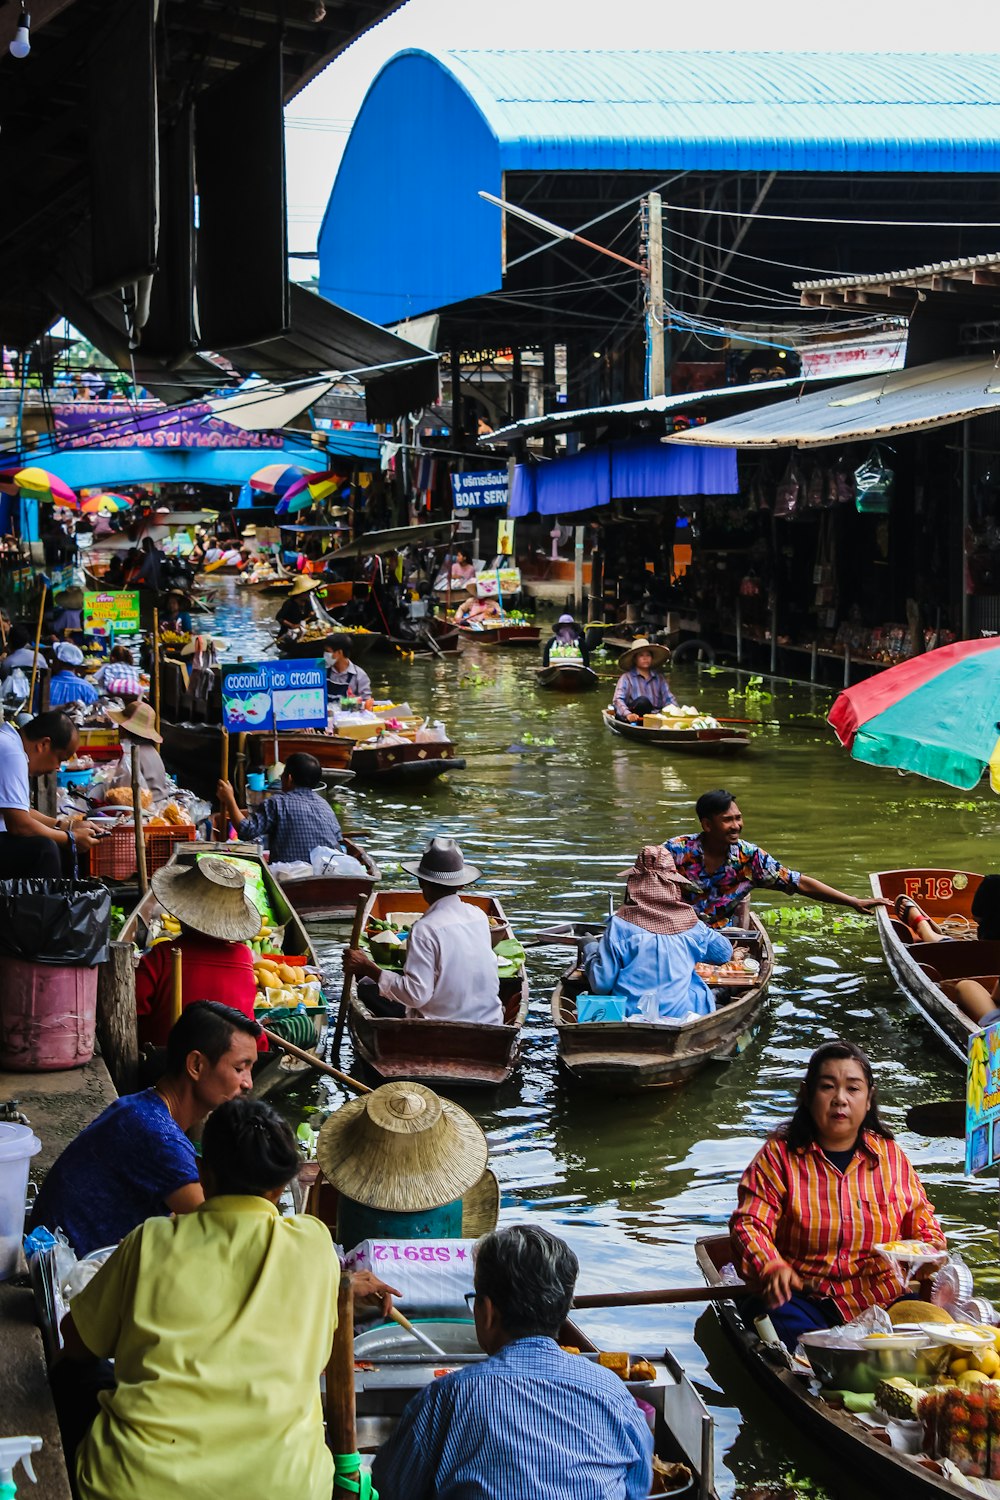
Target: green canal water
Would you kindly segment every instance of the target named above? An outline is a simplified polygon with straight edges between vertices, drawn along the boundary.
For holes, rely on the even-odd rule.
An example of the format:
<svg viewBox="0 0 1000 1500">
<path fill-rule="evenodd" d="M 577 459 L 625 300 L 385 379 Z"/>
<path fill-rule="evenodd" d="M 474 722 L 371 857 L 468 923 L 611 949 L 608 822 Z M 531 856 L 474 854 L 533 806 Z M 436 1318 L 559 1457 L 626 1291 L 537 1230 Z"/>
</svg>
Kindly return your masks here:
<svg viewBox="0 0 1000 1500">
<path fill-rule="evenodd" d="M 436 833 L 452 834 L 486 875 L 481 887 L 499 895 L 522 940 L 556 920 L 602 918 L 624 889 L 617 877 L 641 845 L 696 828 L 692 807 L 700 791 L 724 784 L 739 798 L 747 835 L 790 865 L 856 894 L 868 894 L 868 871 L 917 863 L 979 869 L 995 866 L 1000 806 L 988 791 L 968 795 L 851 762 L 824 723 L 831 692 L 773 683 L 771 701 L 745 701 L 746 677 L 683 666 L 671 675 L 677 697 L 717 713 L 760 720 L 750 753 L 733 760 L 678 759 L 616 738 L 601 725 L 599 709 L 616 674 L 608 662 L 598 693 L 566 699 L 534 688 L 531 652 L 471 650 L 448 662 L 371 658 L 373 688 L 444 720 L 468 768 L 422 792 L 338 789 L 347 830 L 362 837 L 390 882 L 408 883 L 396 865 Z M 522 1069 L 505 1091 L 461 1098 L 485 1129 L 502 1192 L 501 1223 L 530 1218 L 569 1240 L 581 1260 L 581 1291 L 698 1285 L 693 1245 L 699 1236 L 723 1229 L 734 1204 L 737 1178 L 768 1131 L 788 1113 L 809 1053 L 824 1039 L 847 1035 L 868 1050 L 878 1075 L 884 1114 L 920 1172 L 950 1238 L 975 1270 L 978 1291 L 997 1298 L 997 1182 L 964 1178 L 960 1142 L 915 1136 L 903 1127 L 909 1105 L 962 1092 L 960 1071 L 897 992 L 886 970 L 872 920 L 761 892 L 754 909 L 773 918 L 777 960 L 768 1016 L 748 1051 L 673 1094 L 607 1100 L 569 1089 L 558 1077 L 548 995 L 566 962 L 565 949 L 537 950 L 529 955 L 532 1000 Z M 718 1482 L 722 1495 L 798 1494 L 830 1498 L 860 1494 L 755 1391 L 722 1336 L 712 1311 L 695 1305 L 587 1315 L 582 1321 L 597 1342 L 653 1353 L 669 1345 L 695 1382 L 716 1418 Z M 217 627 L 247 660 L 261 652 L 264 600 L 246 604 L 228 587 L 219 593 Z M 315 933 L 336 994 L 345 929 L 326 925 Z M 341 1101 L 335 1086 L 316 1085 L 297 1104 L 330 1110 Z"/>
</svg>

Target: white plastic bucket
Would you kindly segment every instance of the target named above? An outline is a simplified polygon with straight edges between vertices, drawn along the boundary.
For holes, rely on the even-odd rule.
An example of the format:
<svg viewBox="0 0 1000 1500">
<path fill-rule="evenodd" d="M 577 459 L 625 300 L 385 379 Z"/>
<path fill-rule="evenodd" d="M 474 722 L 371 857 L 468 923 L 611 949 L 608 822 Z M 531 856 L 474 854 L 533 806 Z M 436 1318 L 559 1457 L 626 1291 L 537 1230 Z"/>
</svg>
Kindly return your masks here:
<svg viewBox="0 0 1000 1500">
<path fill-rule="evenodd" d="M 0 1122 L 0 1280 L 7 1279 L 16 1273 L 20 1248 L 24 1230 L 25 1206 L 30 1159 L 40 1151 L 41 1143 L 29 1127 L 21 1124 Z"/>
</svg>

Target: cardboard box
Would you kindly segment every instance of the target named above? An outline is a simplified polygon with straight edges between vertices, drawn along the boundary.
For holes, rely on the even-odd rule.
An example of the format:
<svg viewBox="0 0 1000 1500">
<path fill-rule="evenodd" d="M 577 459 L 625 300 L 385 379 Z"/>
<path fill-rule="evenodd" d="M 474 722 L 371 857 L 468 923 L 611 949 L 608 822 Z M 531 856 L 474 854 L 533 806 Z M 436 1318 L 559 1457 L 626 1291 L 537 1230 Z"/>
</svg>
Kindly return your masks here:
<svg viewBox="0 0 1000 1500">
<path fill-rule="evenodd" d="M 617 995 L 597 995 L 585 993 L 577 996 L 576 1003 L 577 1017 L 578 1023 L 613 1022 L 623 1022 L 626 1016 L 627 1000 L 625 996 Z"/>
</svg>

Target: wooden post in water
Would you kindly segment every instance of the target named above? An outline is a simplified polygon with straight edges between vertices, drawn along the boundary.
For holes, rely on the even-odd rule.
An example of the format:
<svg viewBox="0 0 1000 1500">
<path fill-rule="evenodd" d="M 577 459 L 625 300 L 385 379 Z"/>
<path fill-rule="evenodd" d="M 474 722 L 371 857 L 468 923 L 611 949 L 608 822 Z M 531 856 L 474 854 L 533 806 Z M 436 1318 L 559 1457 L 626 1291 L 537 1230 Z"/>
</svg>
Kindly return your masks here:
<svg viewBox="0 0 1000 1500">
<path fill-rule="evenodd" d="M 44 611 L 48 590 L 48 585 L 43 582 L 37 623 L 29 694 L 26 709 L 28 713 L 33 714 L 34 710 L 34 691 L 38 668 L 38 660 L 40 641 L 43 625 Z"/>
<path fill-rule="evenodd" d="M 134 961 L 132 944 L 111 941 L 107 961 L 99 966 L 96 1009 L 96 1031 L 101 1053 L 118 1094 L 133 1092 L 137 1086 L 138 1062 Z"/>
<path fill-rule="evenodd" d="M 152 649 L 153 653 L 152 670 L 155 716 L 155 732 L 160 733 L 161 705 L 160 682 L 159 610 L 154 606 L 153 615 Z"/>
<path fill-rule="evenodd" d="M 138 755 L 138 746 L 133 742 L 131 746 L 131 783 L 138 883 L 141 895 L 145 895 L 148 889 L 148 880 L 144 834 L 143 829 L 141 796 Z"/>
<path fill-rule="evenodd" d="M 335 1456 L 347 1458 L 357 1453 L 355 1391 L 352 1276 L 345 1272 L 341 1277 L 338 1300 L 338 1319 L 331 1356 L 326 1373 L 326 1412 L 328 1440 Z M 333 1500 L 355 1500 L 358 1491 L 341 1485 L 336 1475 L 333 1490 Z M 348 1469 L 342 1477 L 356 1480 L 360 1470 L 360 1465 Z"/>
</svg>

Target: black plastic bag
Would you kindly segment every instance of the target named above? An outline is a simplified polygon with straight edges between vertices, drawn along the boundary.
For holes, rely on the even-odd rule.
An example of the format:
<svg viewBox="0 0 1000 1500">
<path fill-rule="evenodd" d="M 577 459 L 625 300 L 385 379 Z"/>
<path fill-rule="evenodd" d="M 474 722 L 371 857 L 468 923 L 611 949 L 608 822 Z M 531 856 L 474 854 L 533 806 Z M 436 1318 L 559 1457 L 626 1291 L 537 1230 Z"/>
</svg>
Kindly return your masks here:
<svg viewBox="0 0 1000 1500">
<path fill-rule="evenodd" d="M 107 961 L 112 893 L 98 880 L 52 880 L 27 878 L 0 882 L 0 953 L 44 964 L 90 967 Z"/>
</svg>

